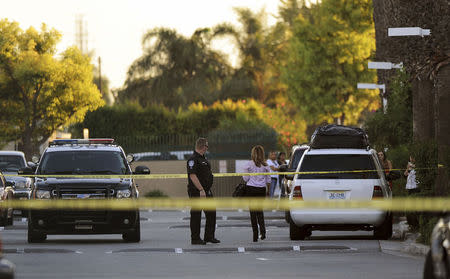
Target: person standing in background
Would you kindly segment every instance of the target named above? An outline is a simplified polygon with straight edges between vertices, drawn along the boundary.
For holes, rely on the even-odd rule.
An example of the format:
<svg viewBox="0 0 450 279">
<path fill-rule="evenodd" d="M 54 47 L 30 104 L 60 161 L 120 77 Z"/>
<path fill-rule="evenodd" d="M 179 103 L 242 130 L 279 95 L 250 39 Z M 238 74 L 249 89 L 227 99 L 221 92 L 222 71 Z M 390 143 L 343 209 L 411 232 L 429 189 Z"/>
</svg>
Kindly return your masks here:
<svg viewBox="0 0 450 279">
<path fill-rule="evenodd" d="M 243 180 L 246 182 L 246 197 L 255 197 L 264 198 L 266 195 L 266 188 L 269 189 L 270 185 L 271 179 L 270 175 L 257 175 L 253 176 L 243 176 Z M 261 145 L 257 145 L 252 148 L 251 155 L 251 160 L 246 166 L 244 170 L 248 173 L 267 173 L 271 171 L 268 165 L 265 160 L 264 151 L 263 147 Z M 263 240 L 266 238 L 266 230 L 265 225 L 264 214 L 262 210 L 252 210 L 250 207 L 250 216 L 253 233 L 253 242 L 257 242 L 259 237 L 258 230 L 258 226 L 259 224 L 260 239 Z"/>
<path fill-rule="evenodd" d="M 206 159 L 205 154 L 208 149 L 208 141 L 204 138 L 198 138 L 195 144 L 195 150 L 192 155 L 187 161 L 188 185 L 188 194 L 190 198 L 212 198 L 213 196 L 211 190 L 213 183 L 213 175 L 211 170 L 211 166 L 208 160 Z M 190 214 L 191 244 L 196 245 L 203 245 L 208 242 L 215 243 L 220 243 L 220 241 L 215 238 L 216 216 L 216 210 L 203 210 L 205 214 L 206 220 L 204 236 L 203 241 L 200 237 L 201 217 L 201 210 L 192 210 L 191 208 Z"/>
<path fill-rule="evenodd" d="M 392 169 L 392 164 L 390 160 L 388 160 L 386 155 L 384 151 L 379 151 L 377 154 L 380 162 L 385 172 L 385 176 L 387 177 Z M 388 183 L 390 188 L 392 189 L 392 181 L 389 181 Z"/>
<path fill-rule="evenodd" d="M 410 159 L 408 163 L 405 171 L 404 174 L 407 178 L 406 188 L 408 192 L 409 195 L 416 193 L 420 191 L 417 185 L 418 183 L 416 179 L 415 162 L 415 160 L 413 156 L 410 156 Z"/>
<path fill-rule="evenodd" d="M 279 166 L 286 165 L 287 165 L 286 158 L 286 153 L 284 152 L 280 152 L 277 157 L 277 161 L 279 165 Z M 282 184 L 284 179 L 285 175 L 279 175 L 278 179 L 278 183 L 281 191 L 281 196 L 285 196 L 285 189 Z M 280 168 L 279 169 L 280 171 Z"/>
<path fill-rule="evenodd" d="M 274 151 L 270 151 L 269 154 L 269 158 L 267 161 L 267 163 L 270 169 L 270 172 L 278 172 L 279 170 L 279 165 L 276 159 L 276 152 Z M 276 187 L 278 187 L 278 176 L 277 174 L 273 174 L 272 176 L 271 174 L 271 181 L 269 193 L 270 198 L 273 198 Z"/>
</svg>

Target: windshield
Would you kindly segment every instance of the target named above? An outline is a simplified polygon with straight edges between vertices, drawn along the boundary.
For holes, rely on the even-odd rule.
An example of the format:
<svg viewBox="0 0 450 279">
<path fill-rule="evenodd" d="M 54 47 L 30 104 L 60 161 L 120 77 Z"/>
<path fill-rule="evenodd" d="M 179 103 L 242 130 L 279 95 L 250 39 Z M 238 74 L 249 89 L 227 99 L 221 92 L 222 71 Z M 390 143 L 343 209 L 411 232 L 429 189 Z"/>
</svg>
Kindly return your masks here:
<svg viewBox="0 0 450 279">
<path fill-rule="evenodd" d="M 38 174 L 128 174 L 130 173 L 125 159 L 121 152 L 117 151 L 65 151 L 63 152 L 49 152 L 45 154 L 39 166 Z"/>
<path fill-rule="evenodd" d="M 11 155 L 0 155 L 0 171 L 5 172 L 17 172 L 20 168 L 24 168 L 25 167 L 25 163 L 22 157 L 21 156 Z"/>
<path fill-rule="evenodd" d="M 292 155 L 292 160 L 289 165 L 289 169 L 294 170 L 296 170 L 301 158 L 304 153 L 306 149 L 302 148 L 295 150 L 293 156 Z"/>
<path fill-rule="evenodd" d="M 298 178 L 303 179 L 379 179 L 372 157 L 369 155 L 339 154 L 337 155 L 306 155 L 302 163 L 299 172 L 329 172 L 331 173 L 309 174 L 300 174 Z M 351 172 L 356 171 L 358 172 Z"/>
</svg>

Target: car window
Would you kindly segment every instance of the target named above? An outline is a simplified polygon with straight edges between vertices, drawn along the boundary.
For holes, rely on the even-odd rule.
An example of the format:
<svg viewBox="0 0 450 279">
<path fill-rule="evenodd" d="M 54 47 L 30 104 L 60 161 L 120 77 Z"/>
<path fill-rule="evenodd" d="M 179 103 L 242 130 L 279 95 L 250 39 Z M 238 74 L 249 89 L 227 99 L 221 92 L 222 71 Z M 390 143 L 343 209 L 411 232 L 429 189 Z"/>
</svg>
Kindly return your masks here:
<svg viewBox="0 0 450 279">
<path fill-rule="evenodd" d="M 42 161 L 39 166 L 38 173 L 41 174 L 129 174 L 129 169 L 126 160 L 121 152 L 117 151 L 65 151 L 61 152 L 49 152 L 44 154 Z"/>
<path fill-rule="evenodd" d="M 300 160 L 306 149 L 300 148 L 295 150 L 289 163 L 289 169 L 293 169 L 296 170 L 300 161 Z"/>
<path fill-rule="evenodd" d="M 24 168 L 25 167 L 25 163 L 22 157 L 21 156 L 13 155 L 0 155 L 0 171 L 7 172 L 17 172 L 20 168 Z"/>
<path fill-rule="evenodd" d="M 349 154 L 323 155 L 307 155 L 304 158 L 300 167 L 300 172 L 329 172 L 331 173 L 313 174 L 300 174 L 299 179 L 378 179 L 378 173 L 372 158 L 370 155 L 358 154 L 359 155 Z M 362 172 L 351 172 L 353 171 L 364 171 Z M 332 173 L 334 172 L 344 172 L 342 173 Z"/>
</svg>

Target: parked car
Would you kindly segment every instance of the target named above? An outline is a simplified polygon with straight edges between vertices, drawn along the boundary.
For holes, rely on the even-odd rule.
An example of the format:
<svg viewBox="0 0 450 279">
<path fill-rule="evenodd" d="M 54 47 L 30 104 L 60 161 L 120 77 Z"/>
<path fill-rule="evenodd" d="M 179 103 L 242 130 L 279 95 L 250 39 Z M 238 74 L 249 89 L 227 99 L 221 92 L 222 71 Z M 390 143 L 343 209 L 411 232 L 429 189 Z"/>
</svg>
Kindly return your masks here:
<svg viewBox="0 0 450 279">
<path fill-rule="evenodd" d="M 133 173 L 129 164 L 132 160 L 132 155 L 128 161 L 122 148 L 114 144 L 112 139 L 72 139 L 68 140 L 54 140 L 44 152 L 39 163 L 35 173 L 35 179 L 31 195 L 33 199 L 47 200 L 52 199 L 137 199 L 138 190 L 133 178 L 64 178 L 59 175 L 110 175 L 149 174 L 151 170 L 144 166 L 137 166 Z M 43 209 L 41 210 L 30 210 L 28 220 L 28 243 L 44 242 L 48 234 L 122 234 L 123 241 L 132 242 L 139 242 L 141 238 L 139 209 L 118 211 L 114 210 L 59 210 Z M 27 169 L 26 173 L 32 173 L 31 169 Z M 46 174 L 45 178 L 39 177 Z"/>
<path fill-rule="evenodd" d="M 1 237 L 0 239 L 0 279 L 13 279 L 14 277 L 15 269 L 15 265 L 11 262 L 3 257 L 2 250 L 2 246 L 3 248 Z"/>
<path fill-rule="evenodd" d="M 450 278 L 450 214 L 447 215 L 439 219 L 432 232 L 430 243 L 430 250 L 426 257 L 424 271 L 424 279 L 446 279 Z"/>
<path fill-rule="evenodd" d="M 2 202 L 7 200 L 11 200 L 15 197 L 13 197 L 12 182 L 6 180 L 2 172 L 0 172 L 0 202 Z M 13 209 L 12 207 L 6 208 L 1 207 L 3 208 L 0 208 L 0 226 L 6 226 L 13 225 Z"/>
<path fill-rule="evenodd" d="M 342 148 L 328 149 L 310 149 L 303 154 L 297 169 L 298 172 L 330 172 L 328 173 L 304 174 L 296 174 L 293 179 L 289 200 L 321 201 L 349 200 L 368 201 L 375 199 L 390 199 L 392 194 L 386 180 L 375 150 Z M 313 230 L 373 230 L 375 239 L 388 239 L 392 234 L 392 213 L 376 209 L 357 209 L 291 209 L 287 218 L 290 225 L 290 239 L 295 240 L 301 240 L 310 235 Z M 367 170 L 367 172 L 351 172 Z"/>
<path fill-rule="evenodd" d="M 20 170 L 26 167 L 34 167 L 34 164 L 31 162 L 26 162 L 24 153 L 19 151 L 0 151 L 0 169 L 4 174 L 7 181 L 12 183 L 12 192 L 15 199 L 21 200 L 25 200 L 29 199 L 31 190 L 32 179 L 28 177 L 24 177 L 16 176 Z M 18 208 L 14 208 L 15 211 L 19 211 L 24 218 L 27 214 L 27 211 L 22 210 Z"/>
</svg>

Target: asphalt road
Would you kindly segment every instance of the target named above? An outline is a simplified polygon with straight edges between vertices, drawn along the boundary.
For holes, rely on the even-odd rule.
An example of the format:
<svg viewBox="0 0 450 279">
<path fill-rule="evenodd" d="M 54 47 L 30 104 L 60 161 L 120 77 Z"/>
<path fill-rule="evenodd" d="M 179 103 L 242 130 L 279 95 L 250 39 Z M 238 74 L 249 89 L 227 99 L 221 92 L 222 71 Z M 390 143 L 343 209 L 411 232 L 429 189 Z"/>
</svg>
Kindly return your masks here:
<svg viewBox="0 0 450 279">
<path fill-rule="evenodd" d="M 141 211 L 142 242 L 135 244 L 124 243 L 119 235 L 49 236 L 47 241 L 41 244 L 28 244 L 26 240 L 26 220 L 16 219 L 14 226 L 6 228 L 2 233 L 4 257 L 16 264 L 16 278 L 204 278 L 384 278 L 422 278 L 424 258 L 389 250 L 385 251 L 379 241 L 372 239 L 372 233 L 363 231 L 351 232 L 314 232 L 310 239 L 303 241 L 289 241 L 288 226 L 284 221 L 282 212 L 266 212 L 267 239 L 253 244 L 250 223 L 247 212 L 218 212 L 218 225 L 216 235 L 223 243 L 203 246 L 190 245 L 189 211 Z"/>
</svg>

